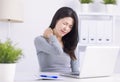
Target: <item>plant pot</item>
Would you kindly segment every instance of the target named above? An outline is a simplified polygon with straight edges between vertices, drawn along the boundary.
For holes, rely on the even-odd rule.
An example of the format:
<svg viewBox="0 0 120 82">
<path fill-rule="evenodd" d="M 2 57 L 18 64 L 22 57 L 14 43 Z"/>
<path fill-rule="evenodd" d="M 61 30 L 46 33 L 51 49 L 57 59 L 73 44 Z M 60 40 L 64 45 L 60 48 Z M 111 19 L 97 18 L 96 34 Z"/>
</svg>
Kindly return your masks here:
<svg viewBox="0 0 120 82">
<path fill-rule="evenodd" d="M 81 4 L 81 11 L 84 12 L 89 12 L 90 10 L 90 4 L 86 4 L 88 3 L 84 4 Z"/>
<path fill-rule="evenodd" d="M 104 10 L 108 13 L 114 13 L 115 9 L 115 5 L 113 4 L 106 4 L 105 7 L 106 5 L 106 10 Z"/>
<path fill-rule="evenodd" d="M 14 82 L 15 72 L 16 64 L 15 63 L 11 64 L 8 64 L 0 63 L 0 82 Z"/>
</svg>

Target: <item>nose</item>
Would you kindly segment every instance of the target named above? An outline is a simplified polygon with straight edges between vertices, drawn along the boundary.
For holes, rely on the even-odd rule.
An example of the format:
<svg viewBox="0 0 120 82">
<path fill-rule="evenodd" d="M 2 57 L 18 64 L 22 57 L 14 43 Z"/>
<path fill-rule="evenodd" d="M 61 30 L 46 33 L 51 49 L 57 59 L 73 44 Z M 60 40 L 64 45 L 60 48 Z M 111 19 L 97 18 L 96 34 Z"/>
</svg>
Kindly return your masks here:
<svg viewBox="0 0 120 82">
<path fill-rule="evenodd" d="M 69 30 L 69 26 L 67 24 L 63 29 L 64 31 L 68 31 Z"/>
</svg>

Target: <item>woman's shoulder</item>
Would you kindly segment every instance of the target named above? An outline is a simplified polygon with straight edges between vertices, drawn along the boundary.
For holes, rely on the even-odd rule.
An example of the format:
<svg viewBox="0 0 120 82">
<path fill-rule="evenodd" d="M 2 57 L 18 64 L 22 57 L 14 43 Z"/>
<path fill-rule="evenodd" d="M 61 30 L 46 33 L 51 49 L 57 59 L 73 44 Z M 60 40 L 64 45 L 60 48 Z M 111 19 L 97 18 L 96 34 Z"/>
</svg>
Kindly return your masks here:
<svg viewBox="0 0 120 82">
<path fill-rule="evenodd" d="M 57 40 L 55 36 L 53 35 L 48 38 L 50 39 L 45 38 L 45 37 L 41 35 L 36 37 L 35 38 L 34 42 L 37 43 L 37 42 L 46 43 L 55 42 Z"/>
<path fill-rule="evenodd" d="M 36 35 L 35 39 L 41 39 L 45 38 L 41 35 L 37 36 Z"/>
<path fill-rule="evenodd" d="M 41 35 L 36 37 L 35 37 L 34 41 L 36 42 L 39 41 L 41 42 L 42 40 L 42 42 L 47 40 Z"/>
</svg>

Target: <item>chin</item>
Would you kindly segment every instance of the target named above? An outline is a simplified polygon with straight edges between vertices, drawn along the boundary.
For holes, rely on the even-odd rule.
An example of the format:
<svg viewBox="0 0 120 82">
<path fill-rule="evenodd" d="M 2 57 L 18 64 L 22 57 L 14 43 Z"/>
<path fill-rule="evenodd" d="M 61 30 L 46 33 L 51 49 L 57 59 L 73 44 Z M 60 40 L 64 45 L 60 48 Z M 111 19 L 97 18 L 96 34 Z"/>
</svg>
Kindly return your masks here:
<svg viewBox="0 0 120 82">
<path fill-rule="evenodd" d="M 62 34 L 61 32 L 60 36 L 63 37 L 67 34 Z"/>
<path fill-rule="evenodd" d="M 64 35 L 60 36 L 62 37 L 66 36 Z"/>
</svg>

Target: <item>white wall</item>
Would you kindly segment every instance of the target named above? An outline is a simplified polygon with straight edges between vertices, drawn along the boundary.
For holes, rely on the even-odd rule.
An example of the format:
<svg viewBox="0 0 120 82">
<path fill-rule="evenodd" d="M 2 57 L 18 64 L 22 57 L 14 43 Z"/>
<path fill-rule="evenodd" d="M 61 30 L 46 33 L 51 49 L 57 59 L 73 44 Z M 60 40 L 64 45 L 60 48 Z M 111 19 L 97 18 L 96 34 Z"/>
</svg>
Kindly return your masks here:
<svg viewBox="0 0 120 82">
<path fill-rule="evenodd" d="M 18 43 L 19 44 L 17 45 L 23 49 L 24 57 L 18 62 L 16 71 L 19 72 L 29 72 L 34 73 L 38 72 L 39 68 L 37 60 L 37 58 L 34 43 L 34 38 L 39 35 L 43 33 L 44 29 L 48 27 L 51 21 L 52 17 L 56 11 L 56 10 L 62 6 L 69 6 L 75 9 L 79 15 L 80 9 L 80 5 L 79 0 L 50 0 L 52 1 L 46 0 L 24 0 L 24 23 L 11 24 L 11 36 L 10 36 L 13 41 Z M 4 23 L 0 22 L 0 38 L 1 40 L 5 40 L 7 36 L 8 24 L 9 23 Z M 120 72 L 120 56 L 119 54 L 119 58 L 117 62 L 116 68 L 116 72 Z M 94 11 L 98 12 L 96 8 L 99 8 L 101 12 L 101 6 L 95 5 L 93 5 L 92 8 Z M 120 44 L 120 37 L 116 36 L 119 42 L 116 43 Z M 118 19 L 117 24 L 119 26 L 119 23 L 120 19 Z M 97 5 L 99 3 L 97 2 L 101 0 L 97 0 L 96 0 Z M 116 35 L 120 35 L 117 29 L 117 32 L 115 32 L 119 34 Z"/>
</svg>

